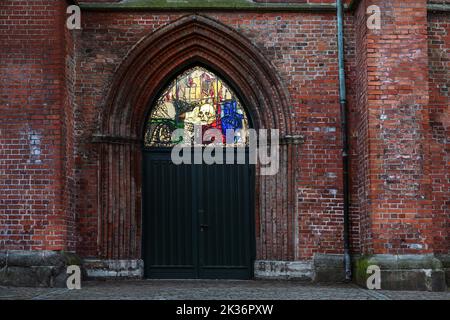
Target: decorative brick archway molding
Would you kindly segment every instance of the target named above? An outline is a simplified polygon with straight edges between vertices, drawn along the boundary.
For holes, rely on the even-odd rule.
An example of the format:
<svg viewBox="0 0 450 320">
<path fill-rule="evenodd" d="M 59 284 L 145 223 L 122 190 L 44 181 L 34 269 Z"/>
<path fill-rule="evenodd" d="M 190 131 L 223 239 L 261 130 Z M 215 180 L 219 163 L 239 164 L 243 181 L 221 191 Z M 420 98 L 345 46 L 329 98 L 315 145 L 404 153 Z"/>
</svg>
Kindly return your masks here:
<svg viewBox="0 0 450 320">
<path fill-rule="evenodd" d="M 234 30 L 212 19 L 198 15 L 188 15 L 160 29 L 142 40 L 133 48 L 117 71 L 100 118 L 99 133 L 94 138 L 99 144 L 100 159 L 99 182 L 99 230 L 98 244 L 102 259 L 113 260 L 136 260 L 141 258 L 141 160 L 142 140 L 146 117 L 156 96 L 168 81 L 184 68 L 200 63 L 223 76 L 240 96 L 256 128 L 279 129 L 282 140 L 280 154 L 280 171 L 276 176 L 270 177 L 257 176 L 255 204 L 256 226 L 256 256 L 257 260 L 291 261 L 296 259 L 295 245 L 297 241 L 294 191 L 295 173 L 294 165 L 301 139 L 293 134 L 288 95 L 273 66 L 251 42 Z"/>
</svg>

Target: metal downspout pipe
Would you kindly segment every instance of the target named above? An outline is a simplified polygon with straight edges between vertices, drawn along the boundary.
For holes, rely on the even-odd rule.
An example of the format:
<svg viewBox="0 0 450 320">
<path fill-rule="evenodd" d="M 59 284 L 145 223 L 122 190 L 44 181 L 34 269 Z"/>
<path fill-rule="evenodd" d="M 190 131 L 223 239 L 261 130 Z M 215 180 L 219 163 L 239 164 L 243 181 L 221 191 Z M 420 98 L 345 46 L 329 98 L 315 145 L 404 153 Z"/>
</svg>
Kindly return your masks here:
<svg viewBox="0 0 450 320">
<path fill-rule="evenodd" d="M 345 277 L 346 281 L 350 281 L 352 277 L 352 271 L 350 249 L 349 228 L 350 224 L 349 217 L 350 204 L 349 185 L 349 148 L 348 133 L 347 110 L 346 83 L 345 71 L 344 54 L 343 13 L 344 15 L 343 4 L 342 0 L 336 0 L 337 14 L 338 49 L 339 71 L 339 85 L 340 107 L 341 124 L 342 144 L 343 179 L 343 194 L 344 206 L 343 210 L 344 218 L 344 228 L 343 232 L 344 248 L 344 259 Z"/>
</svg>

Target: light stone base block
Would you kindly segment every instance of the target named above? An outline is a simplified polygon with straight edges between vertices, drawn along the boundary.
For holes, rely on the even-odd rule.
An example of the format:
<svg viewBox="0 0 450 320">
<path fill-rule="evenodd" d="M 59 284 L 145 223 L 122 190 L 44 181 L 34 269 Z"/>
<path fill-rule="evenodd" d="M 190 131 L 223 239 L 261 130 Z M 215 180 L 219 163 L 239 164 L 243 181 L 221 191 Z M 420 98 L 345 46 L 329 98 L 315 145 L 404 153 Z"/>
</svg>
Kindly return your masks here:
<svg viewBox="0 0 450 320">
<path fill-rule="evenodd" d="M 441 292 L 447 290 L 445 270 L 441 261 L 438 257 L 431 254 L 419 255 L 395 255 L 379 254 L 381 255 L 364 256 L 355 259 L 354 268 L 354 279 L 360 286 L 367 287 L 366 281 L 370 275 L 367 272 L 367 268 L 372 265 L 378 266 L 381 271 L 381 289 L 388 290 L 434 291 Z"/>
<path fill-rule="evenodd" d="M 255 261 L 255 279 L 290 279 L 311 281 L 313 279 L 314 275 L 312 263 L 311 261 Z"/>
<path fill-rule="evenodd" d="M 106 260 L 88 259 L 84 259 L 83 265 L 86 275 L 88 279 L 116 278 L 132 278 L 139 279 L 143 278 L 144 270 L 144 265 L 143 260 Z"/>
</svg>

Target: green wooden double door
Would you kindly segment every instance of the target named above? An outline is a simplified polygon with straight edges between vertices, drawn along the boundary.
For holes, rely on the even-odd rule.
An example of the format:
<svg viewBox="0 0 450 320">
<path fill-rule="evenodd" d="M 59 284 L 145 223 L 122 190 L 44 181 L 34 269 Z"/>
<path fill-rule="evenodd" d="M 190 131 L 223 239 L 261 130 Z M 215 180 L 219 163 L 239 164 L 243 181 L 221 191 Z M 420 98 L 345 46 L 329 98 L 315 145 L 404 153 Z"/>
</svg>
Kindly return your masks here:
<svg viewBox="0 0 450 320">
<path fill-rule="evenodd" d="M 143 172 L 143 255 L 146 278 L 169 279 L 249 279 L 253 277 L 254 250 L 255 243 L 253 198 L 254 180 L 254 166 L 249 164 L 215 165 L 200 165 L 190 164 L 174 165 L 170 158 L 170 152 L 163 150 L 144 151 Z"/>
</svg>

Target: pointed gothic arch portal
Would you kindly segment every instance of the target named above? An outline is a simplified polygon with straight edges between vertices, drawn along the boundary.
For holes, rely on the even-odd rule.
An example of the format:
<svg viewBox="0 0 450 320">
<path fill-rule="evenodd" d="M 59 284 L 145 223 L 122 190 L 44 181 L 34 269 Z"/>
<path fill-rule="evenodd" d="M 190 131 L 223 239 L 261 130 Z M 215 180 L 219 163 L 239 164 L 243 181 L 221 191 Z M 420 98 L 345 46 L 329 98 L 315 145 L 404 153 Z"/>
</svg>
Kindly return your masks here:
<svg viewBox="0 0 450 320">
<path fill-rule="evenodd" d="M 247 260 L 241 264 L 230 263 L 224 266 L 239 266 L 228 272 L 220 264 L 196 273 L 198 277 L 249 278 L 253 276 L 251 264 L 256 260 L 274 260 L 285 261 L 294 260 L 298 255 L 296 249 L 297 238 L 294 184 L 296 177 L 297 145 L 291 143 L 293 134 L 292 117 L 285 88 L 276 70 L 265 56 L 245 37 L 227 26 L 204 16 L 191 15 L 180 18 L 146 37 L 134 46 L 116 72 L 99 118 L 98 132 L 93 139 L 99 145 L 98 242 L 98 254 L 105 259 L 135 260 L 145 258 L 145 265 L 149 266 L 146 250 L 158 250 L 158 259 L 172 250 L 167 241 L 148 241 L 146 225 L 149 221 L 145 217 L 146 210 L 168 212 L 165 207 L 155 208 L 157 201 L 147 201 L 155 195 L 147 193 L 153 186 L 145 186 L 145 181 L 155 182 L 154 188 L 164 189 L 170 197 L 158 205 L 176 206 L 170 210 L 181 211 L 188 207 L 197 211 L 190 221 L 198 228 L 208 228 L 200 221 L 203 208 L 197 206 L 202 197 L 215 197 L 226 191 L 218 190 L 213 194 L 208 194 L 217 187 L 209 182 L 224 179 L 224 184 L 230 183 L 242 188 L 250 184 L 248 196 L 240 188 L 239 194 L 250 200 L 245 202 L 247 219 L 240 224 L 250 224 L 250 240 L 244 245 L 250 247 L 240 254 Z M 194 109 L 182 112 L 169 103 L 166 118 L 155 119 L 153 125 L 162 120 L 173 125 L 185 125 L 196 121 L 223 126 L 228 122 L 222 116 L 225 108 L 233 115 L 235 128 L 278 129 L 281 135 L 280 166 L 278 174 L 274 176 L 259 176 L 257 167 L 253 177 L 243 173 L 246 168 L 237 166 L 232 169 L 240 172 L 227 175 L 217 171 L 200 170 L 182 183 L 170 183 L 170 179 L 180 171 L 193 169 L 185 166 L 169 167 L 163 154 L 155 149 L 150 153 L 143 147 L 152 112 L 169 84 L 183 72 L 194 66 L 205 67 L 211 76 L 217 76 L 232 93 L 229 97 L 212 97 L 201 116 L 194 108 L 205 106 L 198 101 L 189 107 Z M 200 180 L 207 174 L 216 177 L 201 184 L 204 191 L 182 200 L 191 204 L 178 209 L 173 194 L 183 194 L 178 189 Z M 239 199 L 233 194 L 234 199 L 223 198 L 223 207 L 230 212 Z M 208 245 L 212 239 L 199 244 L 205 250 L 217 256 L 218 251 Z M 229 233 L 221 235 L 241 243 L 235 229 L 229 229 Z M 183 220 L 177 220 L 173 215 L 161 216 L 162 221 L 184 224 Z M 147 275 L 156 273 L 161 278 L 169 268 L 159 268 L 155 266 Z M 176 273 L 181 277 L 194 277 L 191 270 L 183 276 L 182 272 L 172 270 L 168 277 Z M 244 175 L 247 180 L 240 183 L 226 181 Z M 147 168 L 145 164 L 149 156 L 155 165 Z M 172 265 L 174 260 L 166 260 L 164 264 Z M 217 86 L 213 86 L 215 96 L 219 91 Z M 183 242 L 183 238 L 176 238 L 177 244 Z M 210 206 L 220 202 L 209 201 Z M 158 228 L 158 224 L 153 224 L 153 228 Z M 205 236 L 197 232 L 197 237 Z M 205 266 L 211 262 L 203 261 Z M 164 230 L 160 227 L 155 232 Z"/>
<path fill-rule="evenodd" d="M 151 278 L 208 278 L 250 279 L 253 275 L 254 251 L 255 245 L 253 208 L 254 180 L 254 165 L 247 164 L 187 164 L 175 165 L 171 158 L 172 147 L 178 144 L 191 146 L 196 144 L 199 148 L 191 153 L 191 159 L 195 158 L 194 152 L 201 153 L 207 144 L 221 144 L 224 158 L 226 149 L 234 149 L 246 150 L 249 125 L 249 118 L 237 95 L 221 77 L 203 66 L 195 65 L 178 74 L 165 88 L 155 100 L 148 117 L 144 136 L 143 171 L 143 253 L 145 276 Z M 184 131 L 181 139 L 173 140 L 172 133 L 180 129 Z M 233 130 L 235 134 L 232 142 L 226 140 L 226 130 Z M 209 140 L 208 131 L 215 130 L 216 134 Z"/>
</svg>

